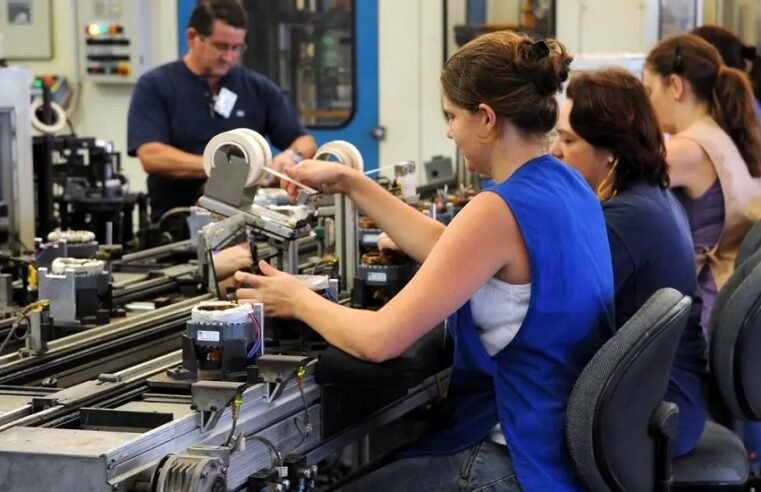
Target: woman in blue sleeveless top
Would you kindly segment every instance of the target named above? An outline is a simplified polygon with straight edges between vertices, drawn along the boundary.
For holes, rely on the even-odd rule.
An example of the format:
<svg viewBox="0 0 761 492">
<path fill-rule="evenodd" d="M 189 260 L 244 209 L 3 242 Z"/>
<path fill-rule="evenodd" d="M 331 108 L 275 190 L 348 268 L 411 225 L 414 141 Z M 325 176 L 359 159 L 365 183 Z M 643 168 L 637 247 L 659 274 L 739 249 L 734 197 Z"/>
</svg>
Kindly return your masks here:
<svg viewBox="0 0 761 492">
<path fill-rule="evenodd" d="M 668 188 L 669 180 L 663 138 L 645 87 L 632 73 L 621 68 L 576 74 L 568 84 L 557 127 L 558 136 L 550 149 L 553 155 L 577 169 L 596 192 L 602 204 L 610 243 L 616 292 L 616 324 L 619 329 L 658 289 L 671 287 L 693 297 L 691 316 L 682 336 L 675 358 L 665 399 L 679 406 L 679 429 L 674 444 L 674 455 L 679 456 L 691 451 L 700 439 L 706 420 L 706 379 L 707 374 L 706 343 L 700 323 L 701 307 L 690 229 L 684 209 Z"/>
<path fill-rule="evenodd" d="M 469 169 L 490 177 L 498 184 L 475 197 L 446 228 L 399 201 L 361 173 L 331 163 L 307 161 L 287 171 L 291 177 L 329 192 L 345 193 L 407 253 L 422 265 L 410 283 L 383 308 L 375 312 L 347 308 L 330 302 L 302 287 L 297 280 L 261 262 L 262 277 L 238 272 L 238 299 L 262 301 L 269 315 L 302 319 L 338 348 L 361 358 L 380 362 L 397 356 L 442 320 L 453 314 L 449 326 L 456 349 L 447 401 L 448 417 L 441 427 L 422 440 L 405 457 L 349 485 L 348 490 L 548 490 L 582 490 L 564 443 L 565 404 L 583 367 L 613 331 L 613 283 L 610 256 L 602 211 L 594 194 L 578 172 L 544 153 L 548 131 L 554 126 L 558 111 L 555 95 L 566 81 L 571 59 L 562 44 L 552 40 L 536 42 L 528 36 L 499 31 L 472 40 L 448 60 L 441 75 L 443 110 L 448 122 L 447 136 L 456 143 Z"/>
</svg>

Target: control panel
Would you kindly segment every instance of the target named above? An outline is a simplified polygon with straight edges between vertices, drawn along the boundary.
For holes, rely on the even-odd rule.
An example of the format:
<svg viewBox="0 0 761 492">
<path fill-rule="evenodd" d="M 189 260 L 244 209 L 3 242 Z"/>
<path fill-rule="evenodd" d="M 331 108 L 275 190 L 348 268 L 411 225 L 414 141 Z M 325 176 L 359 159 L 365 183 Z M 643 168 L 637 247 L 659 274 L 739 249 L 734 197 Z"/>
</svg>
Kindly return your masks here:
<svg viewBox="0 0 761 492">
<path fill-rule="evenodd" d="M 64 76 L 55 74 L 43 74 L 34 76 L 31 87 L 31 99 L 43 98 L 43 86 L 47 86 L 50 90 L 51 100 L 64 108 L 72 96 L 72 90 L 67 80 Z"/>
<path fill-rule="evenodd" d="M 83 78 L 98 83 L 133 83 L 146 71 L 151 68 L 151 19 L 150 0 L 77 0 L 77 12 L 80 47 L 80 71 Z"/>
</svg>

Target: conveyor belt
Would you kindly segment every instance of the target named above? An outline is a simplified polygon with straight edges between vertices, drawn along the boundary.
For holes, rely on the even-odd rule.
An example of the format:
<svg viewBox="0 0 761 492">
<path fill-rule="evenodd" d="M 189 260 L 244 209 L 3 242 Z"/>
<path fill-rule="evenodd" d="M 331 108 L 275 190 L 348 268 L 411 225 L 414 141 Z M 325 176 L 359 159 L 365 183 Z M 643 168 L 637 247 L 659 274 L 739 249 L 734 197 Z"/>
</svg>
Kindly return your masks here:
<svg viewBox="0 0 761 492">
<path fill-rule="evenodd" d="M 48 377 L 67 378 L 66 384 L 73 384 L 99 373 L 135 364 L 180 347 L 180 336 L 193 306 L 202 301 L 210 299 L 212 295 L 206 294 L 172 305 L 78 333 L 50 342 L 48 353 L 33 357 L 23 357 L 17 352 L 0 357 L 0 384 L 28 385 L 38 383 Z"/>
</svg>

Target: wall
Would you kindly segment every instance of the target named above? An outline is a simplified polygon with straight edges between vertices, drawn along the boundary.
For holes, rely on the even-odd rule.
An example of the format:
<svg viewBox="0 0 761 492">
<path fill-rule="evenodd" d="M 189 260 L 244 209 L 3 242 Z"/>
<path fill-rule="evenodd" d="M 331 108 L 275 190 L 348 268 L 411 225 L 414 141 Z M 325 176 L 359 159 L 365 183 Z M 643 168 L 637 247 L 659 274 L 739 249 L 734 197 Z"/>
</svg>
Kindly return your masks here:
<svg viewBox="0 0 761 492">
<path fill-rule="evenodd" d="M 443 2 L 427 0 L 380 0 L 379 5 L 379 62 L 381 78 L 379 88 L 379 120 L 381 125 L 387 128 L 387 138 L 379 146 L 380 166 L 391 166 L 404 160 L 415 160 L 417 165 L 419 183 L 423 181 L 424 172 L 423 163 L 438 155 L 448 156 L 454 160 L 456 150 L 454 144 L 446 138 L 446 124 L 441 111 L 440 89 L 438 77 L 444 62 L 443 39 Z M 380 174 L 390 175 L 390 170 L 386 170 Z"/>
<path fill-rule="evenodd" d="M 646 52 L 657 42 L 658 32 L 658 14 L 659 0 L 563 0 L 557 2 L 557 12 L 556 16 L 558 28 L 557 37 L 564 42 L 571 52 L 579 54 L 618 53 L 637 53 Z"/>
<path fill-rule="evenodd" d="M 28 68 L 32 74 L 53 73 L 61 74 L 80 87 L 80 93 L 72 119 L 76 132 L 83 136 L 92 136 L 105 140 L 113 141 L 116 150 L 121 151 L 123 167 L 133 190 L 145 191 L 145 175 L 137 159 L 126 157 L 126 121 L 129 102 L 133 86 L 129 85 L 96 84 L 82 81 L 78 74 L 77 42 L 75 0 L 52 0 L 51 4 L 53 20 L 53 58 L 49 60 L 11 60 L 10 63 Z M 177 38 L 176 1 L 150 1 L 150 11 L 147 17 L 153 22 L 152 30 L 155 41 L 153 56 L 157 64 L 175 59 L 177 55 Z"/>
<path fill-rule="evenodd" d="M 523 0 L 488 0 L 486 5 L 487 11 L 487 23 L 492 24 L 497 24 L 518 25 L 520 21 L 520 6 Z"/>
</svg>

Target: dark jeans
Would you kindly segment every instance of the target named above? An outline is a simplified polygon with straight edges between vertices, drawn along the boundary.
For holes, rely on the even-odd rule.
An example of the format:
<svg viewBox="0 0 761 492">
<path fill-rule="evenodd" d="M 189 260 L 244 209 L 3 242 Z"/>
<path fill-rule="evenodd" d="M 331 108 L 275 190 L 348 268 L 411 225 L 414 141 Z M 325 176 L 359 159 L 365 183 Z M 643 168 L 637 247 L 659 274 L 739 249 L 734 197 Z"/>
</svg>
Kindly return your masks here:
<svg viewBox="0 0 761 492">
<path fill-rule="evenodd" d="M 505 447 L 486 440 L 468 449 L 451 455 L 418 457 L 401 459 L 377 470 L 340 489 L 343 492 L 375 492 L 412 491 L 419 492 L 432 491 L 483 492 L 492 491 L 521 492 L 510 457 Z"/>
</svg>

